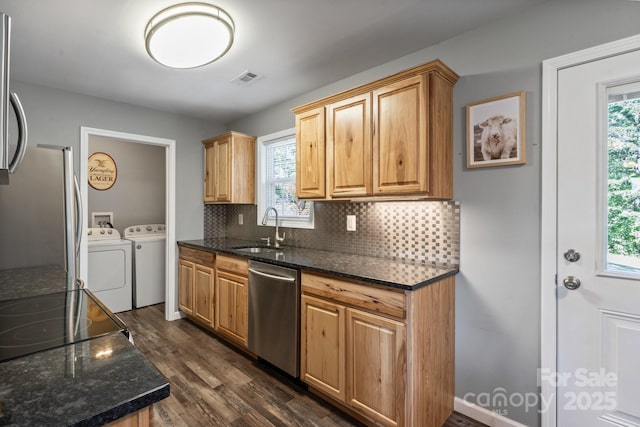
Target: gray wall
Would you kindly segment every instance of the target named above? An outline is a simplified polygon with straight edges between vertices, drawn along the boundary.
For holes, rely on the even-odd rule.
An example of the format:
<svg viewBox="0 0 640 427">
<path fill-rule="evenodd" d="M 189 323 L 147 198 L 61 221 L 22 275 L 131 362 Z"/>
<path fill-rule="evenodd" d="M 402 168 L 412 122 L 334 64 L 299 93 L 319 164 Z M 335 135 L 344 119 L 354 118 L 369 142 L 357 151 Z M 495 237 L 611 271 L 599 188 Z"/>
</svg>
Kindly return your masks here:
<svg viewBox="0 0 640 427">
<path fill-rule="evenodd" d="M 166 147 L 157 146 L 92 135 L 89 139 L 87 156 L 95 152 L 103 152 L 109 154 L 115 161 L 117 168 L 117 178 L 115 184 L 109 190 L 96 190 L 89 186 L 88 197 L 89 226 L 92 212 L 113 212 L 113 225 L 123 236 L 124 230 L 127 226 L 140 224 L 165 223 L 166 182 Z"/>
<path fill-rule="evenodd" d="M 626 0 L 552 0 L 512 18 L 497 22 L 302 95 L 260 113 L 229 124 L 228 128 L 260 136 L 294 126 L 294 118 L 289 110 L 293 107 L 362 84 L 434 59 L 440 58 L 461 76 L 454 93 L 454 198 L 461 202 L 461 271 L 456 280 L 456 395 L 475 402 L 478 393 L 493 393 L 501 387 L 508 395 L 538 393 L 537 380 L 540 350 L 540 209 L 541 61 L 549 58 L 636 34 L 640 20 L 640 3 Z M 465 107 L 467 103 L 520 90 L 527 91 L 527 165 L 519 166 L 469 170 L 465 166 Z M 524 406 L 494 407 L 510 418 L 532 426 L 541 424 L 537 408 L 526 410 Z"/>
<path fill-rule="evenodd" d="M 203 156 L 201 141 L 206 138 L 226 131 L 223 125 L 107 100 L 16 81 L 11 81 L 11 87 L 21 98 L 27 117 L 29 129 L 29 145 L 42 144 L 65 145 L 74 147 L 76 172 L 79 166 L 80 128 L 82 126 L 170 139 L 175 139 L 177 160 L 176 171 L 176 237 L 181 240 L 202 238 L 203 232 L 203 206 L 202 202 Z"/>
</svg>

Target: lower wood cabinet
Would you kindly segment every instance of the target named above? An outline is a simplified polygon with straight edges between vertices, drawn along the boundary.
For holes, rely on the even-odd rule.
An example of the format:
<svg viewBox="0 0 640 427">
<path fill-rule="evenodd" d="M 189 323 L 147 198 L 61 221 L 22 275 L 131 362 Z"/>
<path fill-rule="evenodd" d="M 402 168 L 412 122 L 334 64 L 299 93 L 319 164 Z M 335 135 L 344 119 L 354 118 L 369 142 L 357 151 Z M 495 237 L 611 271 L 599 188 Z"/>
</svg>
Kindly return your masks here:
<svg viewBox="0 0 640 427">
<path fill-rule="evenodd" d="M 218 255 L 216 262 L 216 291 L 217 295 L 216 306 L 216 325 L 218 333 L 242 346 L 247 348 L 248 324 L 248 261 L 243 258 L 222 255 Z"/>
<path fill-rule="evenodd" d="M 204 324 L 214 326 L 214 272 L 213 268 L 197 264 L 194 264 L 194 302 L 193 315 Z"/>
<path fill-rule="evenodd" d="M 384 425 L 403 425 L 405 398 L 406 353 L 405 324 L 376 315 L 349 308 L 346 312 L 347 320 L 347 367 L 349 386 L 348 405 Z"/>
<path fill-rule="evenodd" d="M 193 295 L 194 291 L 193 287 L 194 275 L 194 263 L 183 259 L 179 259 L 178 284 L 178 297 L 179 309 L 189 316 L 193 313 L 193 303 L 194 299 Z"/>
<path fill-rule="evenodd" d="M 247 278 L 219 270 L 218 269 L 216 278 L 218 299 L 216 312 L 217 316 L 217 327 L 219 333 L 225 335 L 243 346 L 247 346 L 248 325 L 247 306 L 248 299 L 247 290 Z"/>
<path fill-rule="evenodd" d="M 107 423 L 107 427 L 147 427 L 151 426 L 153 417 L 153 407 L 149 406 L 142 409 L 138 411 L 125 416 L 108 424 Z"/>
<path fill-rule="evenodd" d="M 218 254 L 206 251 L 179 246 L 180 255 L 178 265 L 178 299 L 179 309 L 186 314 L 188 318 L 217 333 L 223 338 L 236 344 L 246 350 L 248 333 L 248 261 L 244 258 Z"/>
<path fill-rule="evenodd" d="M 346 326 L 345 307 L 339 304 L 307 295 L 302 295 L 301 304 L 302 313 L 301 320 L 301 378 L 307 383 L 326 394 L 346 404 Z"/>
<path fill-rule="evenodd" d="M 453 377 L 454 339 L 454 279 L 450 277 L 414 291 L 378 287 L 363 283 L 303 272 L 302 278 L 301 331 L 301 380 L 308 384 L 310 389 L 368 424 L 388 426 L 411 426 L 440 427 L 453 411 L 454 387 Z"/>
<path fill-rule="evenodd" d="M 215 255 L 210 252 L 196 250 L 184 247 L 180 247 L 180 255 L 178 263 L 178 301 L 179 309 L 191 318 L 204 326 L 214 328 L 215 293 L 214 280 L 214 263 Z"/>
</svg>

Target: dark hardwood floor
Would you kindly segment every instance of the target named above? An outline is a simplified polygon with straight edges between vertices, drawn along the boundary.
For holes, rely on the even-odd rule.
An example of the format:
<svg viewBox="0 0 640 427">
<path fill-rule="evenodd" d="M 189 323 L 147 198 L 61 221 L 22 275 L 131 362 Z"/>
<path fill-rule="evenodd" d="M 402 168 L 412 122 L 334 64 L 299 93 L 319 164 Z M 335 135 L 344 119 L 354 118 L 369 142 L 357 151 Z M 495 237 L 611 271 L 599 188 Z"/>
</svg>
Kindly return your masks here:
<svg viewBox="0 0 640 427">
<path fill-rule="evenodd" d="M 164 304 L 118 314 L 131 328 L 136 346 L 170 382 L 171 396 L 154 406 L 153 426 L 348 426 L 360 426 L 360 423 L 320 400 L 305 390 L 302 384 L 291 379 L 273 368 L 257 362 L 225 344 L 203 329 L 184 319 L 167 323 L 164 319 Z M 479 427 L 484 425 L 455 412 L 443 427 Z"/>
</svg>

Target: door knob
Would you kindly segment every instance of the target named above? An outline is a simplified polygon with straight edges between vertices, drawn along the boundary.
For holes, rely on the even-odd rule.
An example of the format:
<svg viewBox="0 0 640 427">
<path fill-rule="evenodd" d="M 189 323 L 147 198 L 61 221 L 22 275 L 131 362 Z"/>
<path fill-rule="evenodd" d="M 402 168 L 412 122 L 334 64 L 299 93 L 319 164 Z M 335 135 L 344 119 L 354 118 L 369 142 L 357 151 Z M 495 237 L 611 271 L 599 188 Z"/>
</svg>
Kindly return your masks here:
<svg viewBox="0 0 640 427">
<path fill-rule="evenodd" d="M 564 257 L 567 261 L 572 262 L 577 262 L 581 257 L 580 253 L 576 251 L 573 249 L 569 249 L 568 251 L 564 253 Z"/>
<path fill-rule="evenodd" d="M 576 277 L 572 276 L 567 276 L 563 281 L 563 285 L 569 290 L 574 290 L 578 289 L 581 285 L 581 284 L 580 280 Z"/>
</svg>

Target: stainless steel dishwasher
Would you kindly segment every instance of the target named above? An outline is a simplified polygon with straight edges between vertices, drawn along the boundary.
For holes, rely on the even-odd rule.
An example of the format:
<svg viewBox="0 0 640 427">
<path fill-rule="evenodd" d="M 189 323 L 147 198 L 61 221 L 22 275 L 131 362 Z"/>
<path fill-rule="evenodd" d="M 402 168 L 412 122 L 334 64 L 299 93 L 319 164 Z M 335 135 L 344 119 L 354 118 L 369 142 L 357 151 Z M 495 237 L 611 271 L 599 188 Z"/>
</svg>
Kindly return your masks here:
<svg viewBox="0 0 640 427">
<path fill-rule="evenodd" d="M 299 377 L 299 326 L 300 294 L 299 271 L 256 261 L 249 260 L 248 310 L 248 348 L 259 357 L 281 369 L 294 377 Z"/>
</svg>

